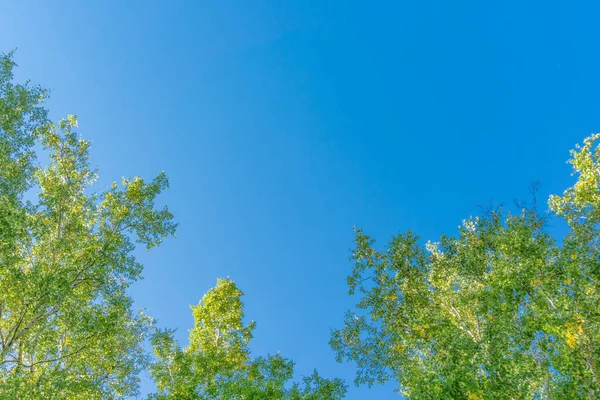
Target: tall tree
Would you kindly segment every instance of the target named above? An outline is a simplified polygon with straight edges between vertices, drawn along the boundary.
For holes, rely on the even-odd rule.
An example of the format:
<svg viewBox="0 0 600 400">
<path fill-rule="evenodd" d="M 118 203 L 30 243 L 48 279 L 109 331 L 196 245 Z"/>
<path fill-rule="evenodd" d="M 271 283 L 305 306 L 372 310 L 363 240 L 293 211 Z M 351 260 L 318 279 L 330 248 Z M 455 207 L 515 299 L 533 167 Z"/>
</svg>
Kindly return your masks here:
<svg viewBox="0 0 600 400">
<path fill-rule="evenodd" d="M 192 307 L 195 322 L 189 336 L 189 345 L 183 349 L 175 340 L 172 331 L 166 330 L 157 332 L 152 339 L 156 361 L 150 369 L 159 391 L 151 399 L 278 399 L 301 400 L 342 399 L 347 387 L 339 379 L 329 380 L 320 377 L 316 371 L 311 375 L 303 379 L 303 385 L 296 384 L 286 385 L 293 377 L 293 362 L 278 355 L 251 359 L 248 344 L 251 338 L 255 323 L 244 323 L 243 304 L 241 298 L 243 294 L 230 279 L 218 279 L 216 287 L 204 295 L 199 305 Z"/>
<path fill-rule="evenodd" d="M 496 209 L 481 217 L 464 221 L 457 236 L 443 236 L 438 243 L 428 243 L 423 246 L 412 232 L 397 235 L 384 249 L 376 249 L 373 240 L 361 230 L 356 230 L 355 247 L 352 255 L 356 267 L 348 278 L 349 291 L 360 298 L 354 310 L 348 312 L 344 327 L 333 332 L 331 343 L 340 360 L 354 361 L 358 368 L 355 383 L 371 385 L 394 379 L 401 394 L 411 399 L 533 399 L 600 398 L 600 149 L 597 145 L 600 135 L 593 135 L 572 153 L 571 163 L 578 178 L 577 183 L 561 196 L 551 196 L 549 203 L 551 213 L 567 222 L 568 232 L 560 243 L 548 233 L 546 218 L 539 213 L 536 206 L 524 207 L 516 215 Z"/>
<path fill-rule="evenodd" d="M 167 208 L 156 209 L 154 199 L 169 184 L 163 173 L 147 183 L 140 178 L 126 179 L 104 191 L 92 191 L 97 174 L 89 165 L 89 142 L 79 137 L 75 130 L 78 121 L 71 115 L 57 125 L 50 122 L 42 105 L 47 93 L 37 86 L 14 84 L 12 73 L 14 64 L 11 53 L 0 58 L 0 397 L 24 399 L 110 399 L 135 394 L 138 387 L 137 374 L 146 361 L 141 345 L 148 328 L 149 318 L 132 311 L 131 301 L 126 292 L 127 287 L 141 275 L 142 267 L 132 255 L 136 242 L 149 249 L 174 232 L 176 227 Z M 49 161 L 45 166 L 36 159 L 36 151 L 41 151 Z"/>
</svg>

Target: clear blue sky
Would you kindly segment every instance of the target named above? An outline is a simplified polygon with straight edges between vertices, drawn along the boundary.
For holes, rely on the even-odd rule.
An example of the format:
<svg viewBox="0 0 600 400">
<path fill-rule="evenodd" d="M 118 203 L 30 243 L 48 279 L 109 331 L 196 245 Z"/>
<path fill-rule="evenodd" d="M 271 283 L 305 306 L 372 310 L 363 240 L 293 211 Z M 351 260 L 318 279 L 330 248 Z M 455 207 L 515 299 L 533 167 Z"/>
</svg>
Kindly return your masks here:
<svg viewBox="0 0 600 400">
<path fill-rule="evenodd" d="M 130 174 L 150 178 L 164 169 L 170 178 L 172 188 L 162 197 L 180 221 L 178 237 L 151 253 L 140 253 L 146 277 L 131 290 L 137 306 L 147 308 L 162 326 L 179 328 L 179 338 L 185 340 L 192 321 L 190 308 L 221 276 L 231 276 L 245 292 L 246 315 L 259 322 L 252 348 L 255 356 L 278 351 L 296 361 L 299 374 L 309 374 L 315 366 L 325 375 L 354 379 L 354 364 L 337 364 L 328 345 L 329 330 L 342 325 L 344 311 L 354 304 L 347 294 L 345 278 L 352 266 L 348 260 L 354 224 L 384 241 L 397 232 L 411 227 L 425 239 L 435 240 L 443 232 L 454 233 L 462 218 L 478 213 L 478 204 L 511 203 L 514 198 L 526 198 L 530 181 L 542 181 L 541 197 L 564 190 L 571 182 L 567 151 L 591 132 L 600 131 L 600 50 L 597 2 L 509 1 L 395 1 L 372 3 L 353 1 L 143 1 L 62 2 L 4 1 L 0 7 L 0 53 L 17 47 L 18 74 L 53 90 L 50 106 L 55 119 L 73 112 L 80 118 L 80 133 L 93 141 L 92 162 L 100 168 L 101 186 Z M 395 399 L 391 386 L 370 390 L 350 387 L 348 399 Z"/>
</svg>

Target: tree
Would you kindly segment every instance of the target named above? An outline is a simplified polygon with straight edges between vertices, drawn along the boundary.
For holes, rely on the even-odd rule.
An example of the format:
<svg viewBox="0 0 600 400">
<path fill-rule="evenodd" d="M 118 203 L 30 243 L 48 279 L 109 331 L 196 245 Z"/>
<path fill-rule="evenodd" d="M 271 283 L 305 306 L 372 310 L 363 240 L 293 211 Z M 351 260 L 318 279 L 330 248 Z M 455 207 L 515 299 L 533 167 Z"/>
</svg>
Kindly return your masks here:
<svg viewBox="0 0 600 400">
<path fill-rule="evenodd" d="M 248 344 L 255 326 L 254 322 L 244 323 L 243 304 L 241 298 L 243 294 L 230 279 L 218 279 L 216 287 L 204 295 L 199 305 L 192 307 L 195 322 L 189 336 L 189 345 L 182 349 L 173 336 L 173 331 L 167 330 L 157 331 L 153 337 L 152 342 L 156 359 L 150 370 L 158 388 L 158 392 L 150 397 L 154 399 L 281 399 L 297 400 L 342 399 L 347 388 L 340 379 L 328 380 L 320 377 L 316 371 L 310 376 L 304 378 L 302 386 L 298 384 L 286 385 L 293 377 L 293 362 L 280 356 L 279 354 L 251 359 Z"/>
<path fill-rule="evenodd" d="M 597 145 L 600 135 L 593 135 L 572 153 L 571 163 L 578 178 L 577 183 L 561 196 L 551 196 L 549 203 L 551 213 L 567 222 L 568 232 L 560 242 L 548 234 L 546 217 L 540 215 L 535 204 L 513 215 L 500 209 L 492 210 L 481 217 L 464 220 L 457 236 L 443 236 L 438 243 L 422 244 L 412 232 L 397 235 L 384 249 L 376 249 L 374 241 L 360 229 L 356 231 L 353 272 L 348 278 L 349 292 L 360 297 L 354 311 L 348 311 L 343 328 L 333 332 L 331 342 L 339 360 L 355 361 L 358 369 L 355 383 L 371 385 L 394 379 L 401 394 L 410 399 L 533 399 L 600 398 L 600 149 Z"/>
<path fill-rule="evenodd" d="M 42 104 L 48 93 L 37 86 L 13 84 L 12 72 L 14 64 L 11 53 L 0 57 L 0 397 L 24 399 L 112 399 L 135 394 L 138 386 L 138 373 L 146 361 L 141 345 L 149 328 L 149 318 L 133 312 L 126 288 L 140 276 L 142 268 L 132 255 L 136 242 L 150 249 L 176 230 L 168 208 L 157 209 L 154 204 L 155 197 L 169 185 L 163 173 L 148 183 L 138 177 L 126 179 L 104 191 L 91 191 L 98 174 L 88 165 L 89 143 L 76 134 L 77 119 L 71 115 L 56 125 L 49 121 Z M 40 152 L 50 161 L 43 166 L 35 156 Z"/>
</svg>

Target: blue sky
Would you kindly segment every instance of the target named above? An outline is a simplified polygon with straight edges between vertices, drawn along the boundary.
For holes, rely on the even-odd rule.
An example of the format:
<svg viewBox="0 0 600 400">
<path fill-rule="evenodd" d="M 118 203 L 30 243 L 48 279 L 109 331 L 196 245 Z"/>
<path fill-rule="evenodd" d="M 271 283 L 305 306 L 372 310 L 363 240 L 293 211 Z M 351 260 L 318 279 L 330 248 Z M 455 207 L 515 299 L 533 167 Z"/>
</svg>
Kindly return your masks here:
<svg viewBox="0 0 600 400">
<path fill-rule="evenodd" d="M 330 329 L 341 327 L 344 311 L 354 305 L 346 289 L 353 226 L 361 227 L 384 243 L 392 234 L 411 228 L 424 238 L 434 240 L 442 233 L 454 233 L 463 218 L 477 214 L 479 205 L 527 198 L 529 182 L 542 181 L 541 198 L 571 185 L 568 150 L 590 133 L 600 131 L 600 96 L 598 6 L 596 2 L 510 1 L 498 2 L 464 1 L 393 1 L 370 4 L 354 1 L 74 2 L 4 2 L 0 12 L 0 53 L 17 47 L 18 74 L 53 90 L 49 106 L 55 119 L 74 112 L 80 119 L 80 133 L 93 142 L 92 162 L 99 167 L 102 185 L 132 174 L 150 178 L 164 169 L 172 185 L 163 198 L 180 222 L 178 238 L 151 252 L 138 254 L 145 265 L 145 278 L 131 290 L 137 306 L 146 308 L 162 325 L 179 329 L 179 338 L 185 341 L 192 322 L 190 307 L 221 277 L 231 276 L 245 293 L 246 316 L 259 322 L 252 348 L 255 356 L 277 351 L 297 361 L 298 374 L 309 374 L 315 366 L 323 375 L 354 379 L 354 364 L 337 364 L 328 343 Z M 350 386 L 348 399 L 397 399 L 390 385 L 369 390 Z"/>
</svg>

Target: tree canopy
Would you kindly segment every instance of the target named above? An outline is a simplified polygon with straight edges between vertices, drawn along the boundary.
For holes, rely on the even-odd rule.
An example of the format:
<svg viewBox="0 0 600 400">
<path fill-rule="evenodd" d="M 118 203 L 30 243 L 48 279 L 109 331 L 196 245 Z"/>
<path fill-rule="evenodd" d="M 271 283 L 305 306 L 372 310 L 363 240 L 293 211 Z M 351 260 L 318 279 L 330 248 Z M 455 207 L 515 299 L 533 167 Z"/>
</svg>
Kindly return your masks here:
<svg viewBox="0 0 600 400">
<path fill-rule="evenodd" d="M 36 85 L 13 83 L 13 53 L 0 56 L 0 398 L 37 399 L 120 399 L 139 395 L 139 372 L 149 368 L 159 390 L 149 398 L 196 399 L 340 399 L 347 389 L 340 379 L 326 380 L 315 373 L 304 378 L 302 384 L 292 383 L 294 362 L 277 355 L 251 359 L 248 345 L 255 324 L 243 322 L 242 294 L 231 280 L 220 280 L 193 311 L 195 320 L 188 347 L 182 348 L 174 341 L 171 330 L 156 330 L 150 317 L 133 310 L 127 288 L 140 277 L 143 269 L 132 254 L 137 244 L 151 250 L 177 229 L 168 207 L 155 206 L 156 197 L 169 185 L 163 172 L 148 182 L 139 177 L 127 178 L 104 189 L 97 189 L 97 172 L 89 163 L 90 143 L 77 134 L 77 117 L 70 115 L 56 124 L 50 121 L 43 104 L 49 93 Z M 154 361 L 144 349 L 144 342 L 150 338 L 156 355 Z"/>
<path fill-rule="evenodd" d="M 150 370 L 159 390 L 152 398 L 157 399 L 281 399 L 297 400 L 342 399 L 346 391 L 346 387 L 340 379 L 329 380 L 320 377 L 316 370 L 312 375 L 303 378 L 303 384 L 289 383 L 293 377 L 294 363 L 278 354 L 251 359 L 248 345 L 255 327 L 255 322 L 244 323 L 243 304 L 241 298 L 243 294 L 230 279 L 219 279 L 215 288 L 208 291 L 197 306 L 193 306 L 194 326 L 189 335 L 189 346 L 182 348 L 174 339 L 172 330 L 161 330 L 153 336 L 152 342 L 156 359 Z"/>
<path fill-rule="evenodd" d="M 600 398 L 600 243 L 599 239 L 600 205 L 600 135 L 593 135 L 573 151 L 571 163 L 578 178 L 576 183 L 563 194 L 549 197 L 549 215 L 540 212 L 535 202 L 531 207 L 522 207 L 517 214 L 499 208 L 463 222 L 456 236 L 444 236 L 437 242 L 423 244 L 412 231 L 396 235 L 383 249 L 376 248 L 375 241 L 361 230 L 356 230 L 355 245 L 352 255 L 355 265 L 348 279 L 349 291 L 360 298 L 354 310 L 347 313 L 344 327 L 333 332 L 331 342 L 339 361 L 350 360 L 357 364 L 356 384 L 372 385 L 392 379 L 397 382 L 399 392 L 409 399 L 537 399 Z M 567 232 L 561 241 L 549 234 L 547 219 L 552 216 L 566 221 Z"/>
<path fill-rule="evenodd" d="M 150 249 L 175 232 L 176 226 L 168 209 L 154 207 L 155 198 L 169 185 L 166 176 L 162 173 L 148 183 L 138 177 L 127 179 L 104 190 L 94 190 L 97 173 L 89 164 L 89 143 L 76 133 L 77 119 L 72 115 L 56 124 L 50 122 L 42 104 L 48 93 L 37 86 L 13 84 L 12 80 L 13 54 L 0 57 L 0 394 L 1 398 L 38 399 L 42 398 L 111 399 L 137 394 L 138 373 L 147 363 L 141 344 L 149 330 L 149 318 L 131 309 L 132 301 L 125 290 L 141 275 L 142 267 L 131 254 L 136 242 Z M 43 165 L 41 158 L 49 160 Z"/>
</svg>

